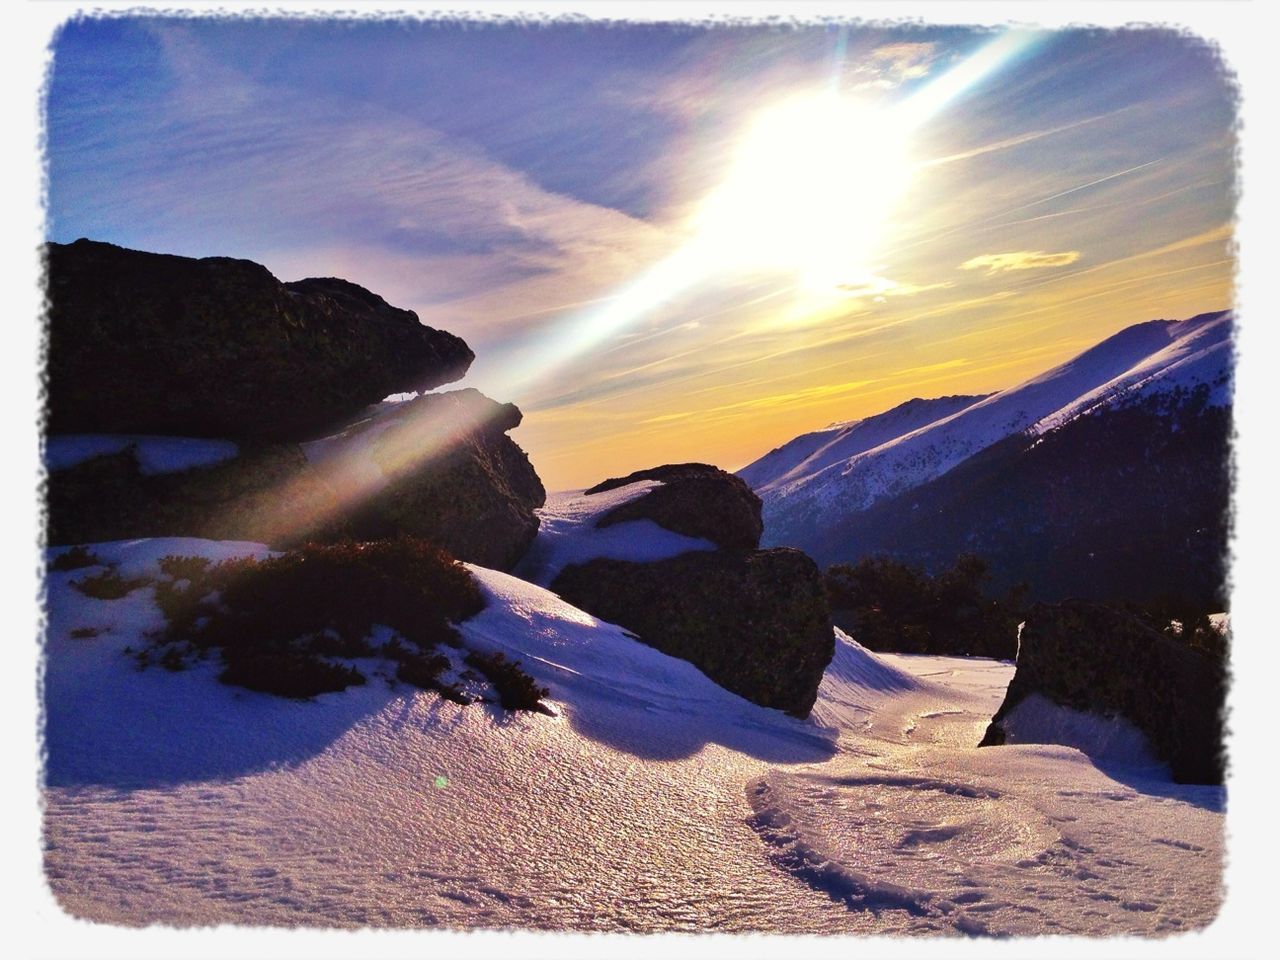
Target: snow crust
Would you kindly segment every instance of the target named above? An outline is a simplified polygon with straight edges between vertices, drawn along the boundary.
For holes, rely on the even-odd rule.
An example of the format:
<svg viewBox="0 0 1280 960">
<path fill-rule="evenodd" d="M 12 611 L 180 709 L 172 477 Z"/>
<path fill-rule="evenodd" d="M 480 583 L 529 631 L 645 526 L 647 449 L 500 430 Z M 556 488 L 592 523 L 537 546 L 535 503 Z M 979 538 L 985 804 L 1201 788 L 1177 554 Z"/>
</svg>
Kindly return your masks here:
<svg viewBox="0 0 1280 960">
<path fill-rule="evenodd" d="M 137 669 L 123 651 L 161 623 L 148 585 L 119 600 L 91 600 L 69 586 L 93 569 L 47 574 L 45 868 L 54 895 L 74 915 L 109 923 L 507 927 L 627 930 L 763 930 L 834 933 L 1154 934 L 1204 926 L 1218 909 L 1222 860 L 1222 789 L 1173 785 L 1159 767 L 1091 758 L 1072 747 L 1025 744 L 975 749 L 1013 673 L 1012 663 L 872 654 L 843 633 L 808 721 L 755 706 L 716 686 L 692 666 L 647 647 L 537 586 L 499 572 L 472 567 L 488 604 L 460 628 L 467 647 L 504 651 L 550 688 L 555 717 L 458 706 L 369 670 L 369 684 L 301 703 L 218 684 L 213 662 L 178 673 Z M 164 554 L 264 555 L 263 545 L 165 539 L 95 545 L 92 552 L 130 576 L 150 571 Z"/>
<path fill-rule="evenodd" d="M 711 541 L 673 532 L 648 519 L 628 521 L 598 528 L 596 523 L 612 509 L 639 498 L 663 483 L 655 480 L 643 480 L 588 496 L 582 490 L 549 494 L 545 505 L 537 511 L 541 525 L 535 540 L 515 571 L 519 577 L 547 587 L 565 567 L 595 559 L 612 559 L 653 562 L 693 551 L 717 549 Z"/>
<path fill-rule="evenodd" d="M 46 442 L 45 463 L 50 473 L 79 465 L 96 457 L 132 450 L 142 475 L 156 475 L 215 465 L 236 458 L 239 454 L 239 447 L 233 441 L 211 439 L 140 435 L 69 434 L 49 437 Z"/>
<path fill-rule="evenodd" d="M 1020 702 L 1001 722 L 1008 743 L 1062 744 L 1075 747 L 1093 758 L 1118 762 L 1135 767 L 1156 767 L 1160 764 L 1152 755 L 1148 741 L 1142 731 L 1122 717 L 1106 717 L 1056 704 L 1039 694 L 1033 693 Z"/>
</svg>

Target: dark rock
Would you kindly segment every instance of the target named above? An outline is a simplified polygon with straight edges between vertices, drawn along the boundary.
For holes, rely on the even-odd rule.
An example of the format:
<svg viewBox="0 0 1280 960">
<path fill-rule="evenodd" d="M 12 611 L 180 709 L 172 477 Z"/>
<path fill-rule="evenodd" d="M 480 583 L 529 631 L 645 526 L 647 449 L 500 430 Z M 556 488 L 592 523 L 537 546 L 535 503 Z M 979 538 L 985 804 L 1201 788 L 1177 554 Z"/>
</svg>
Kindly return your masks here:
<svg viewBox="0 0 1280 960">
<path fill-rule="evenodd" d="M 634 632 L 642 642 L 694 664 L 717 683 L 755 703 L 804 717 L 814 704 L 822 675 L 834 652 L 834 637 L 821 576 L 815 564 L 799 550 L 783 549 L 693 552 L 651 564 L 599 559 L 564 569 L 550 587 L 572 604 Z"/>
<path fill-rule="evenodd" d="M 69 468 L 49 473 L 46 489 L 48 544 L 54 545 L 164 536 L 186 536 L 224 540 L 249 540 L 283 548 L 305 540 L 339 513 L 339 505 L 331 487 L 311 468 L 298 444 L 264 444 L 242 447 L 240 457 L 213 466 L 157 475 L 142 474 L 132 449 L 97 457 Z"/>
<path fill-rule="evenodd" d="M 353 426 L 325 445 L 324 454 L 309 461 L 299 444 L 243 444 L 241 457 L 213 466 L 160 475 L 143 475 L 132 450 L 95 458 L 49 475 L 47 490 L 49 545 L 160 536 L 183 536 L 258 541 L 276 547 L 349 538 L 368 540 L 407 534 L 437 543 L 461 560 L 509 570 L 528 547 L 539 526 L 534 510 L 545 501 L 545 491 L 526 455 L 504 432 L 520 423 L 521 414 L 514 405 L 495 403 L 472 389 L 422 396 Z"/>
<path fill-rule="evenodd" d="M 1125 718 L 1145 734 L 1156 756 L 1169 764 L 1177 782 L 1221 784 L 1224 775 L 1223 724 L 1226 679 L 1223 661 L 1206 655 L 1157 630 L 1138 615 L 1109 604 L 1074 600 L 1033 606 L 1022 631 L 1014 679 L 980 746 L 1001 745 L 1007 738 L 1002 722 L 1023 699 L 1035 692 L 1060 705 L 1104 716 Z"/>
<path fill-rule="evenodd" d="M 462 377 L 474 356 L 460 337 L 422 325 L 413 312 L 392 307 L 373 293 L 340 279 L 309 279 L 283 285 L 262 266 L 250 261 L 219 257 L 198 259 L 141 252 L 83 239 L 67 245 L 48 243 L 49 346 L 48 361 L 48 429 L 52 432 L 140 433 L 241 438 L 299 439 L 394 393 L 426 390 Z"/>
<path fill-rule="evenodd" d="M 726 549 L 753 549 L 758 546 L 763 529 L 760 499 L 743 480 L 716 467 L 704 464 L 691 463 L 665 466 L 635 472 L 626 477 L 609 479 L 585 491 L 589 495 L 647 479 L 663 481 L 663 485 L 608 512 L 597 523 L 598 528 L 638 519 L 649 519 L 668 529 L 688 536 L 705 538 Z"/>
<path fill-rule="evenodd" d="M 534 511 L 545 503 L 546 491 L 524 451 L 504 433 L 520 424 L 523 415 L 515 405 L 498 403 L 471 389 L 422 396 L 402 404 L 376 421 L 379 430 L 364 454 L 387 479 L 387 484 L 351 513 L 347 526 L 358 539 L 377 539 L 402 532 L 432 540 L 465 561 L 509 571 L 529 548 L 540 523 Z M 359 443 L 369 424 L 348 432 L 344 447 Z"/>
</svg>

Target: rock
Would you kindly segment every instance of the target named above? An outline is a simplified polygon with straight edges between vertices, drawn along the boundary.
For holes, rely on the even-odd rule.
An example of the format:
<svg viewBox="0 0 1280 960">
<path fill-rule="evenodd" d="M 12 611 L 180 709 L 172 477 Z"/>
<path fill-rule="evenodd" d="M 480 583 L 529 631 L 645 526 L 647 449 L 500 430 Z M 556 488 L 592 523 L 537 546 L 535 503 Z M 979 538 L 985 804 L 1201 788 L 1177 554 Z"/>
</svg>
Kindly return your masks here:
<svg viewBox="0 0 1280 960">
<path fill-rule="evenodd" d="M 324 429 L 393 393 L 427 390 L 462 377 L 474 356 L 460 337 L 422 325 L 413 312 L 392 307 L 376 295 L 352 283 L 330 278 L 281 283 L 258 263 L 222 257 L 196 259 L 136 251 L 83 239 L 68 245 L 48 243 L 49 344 L 48 363 L 48 430 L 54 433 L 81 432 L 134 433 L 295 440 Z"/>
<path fill-rule="evenodd" d="M 539 521 L 534 511 L 545 503 L 546 491 L 525 452 L 505 434 L 520 424 L 523 414 L 511 403 L 498 403 L 472 389 L 425 395 L 396 405 L 392 411 L 349 430 L 318 461 L 318 465 L 335 455 L 365 467 L 373 464 L 386 482 L 349 515 L 348 528 L 357 539 L 376 539 L 402 532 L 432 540 L 462 560 L 509 571 L 524 554 L 538 531 Z"/>
<path fill-rule="evenodd" d="M 608 479 L 584 492 L 589 494 L 602 492 L 642 480 L 657 480 L 664 483 L 639 498 L 620 505 L 597 521 L 598 528 L 638 519 L 649 519 L 674 532 L 707 539 L 726 549 L 753 549 L 758 546 L 763 530 L 760 499 L 743 480 L 713 466 L 696 463 L 687 463 L 637 471 L 625 477 Z"/>
<path fill-rule="evenodd" d="M 715 682 L 755 703 L 804 718 L 814 704 L 822 675 L 834 652 L 834 636 L 821 576 L 815 564 L 804 554 L 788 547 L 762 551 L 746 550 L 693 552 L 651 563 L 599 559 L 568 567 L 552 582 L 552 589 L 572 604 L 634 632 L 642 642 L 694 664 Z"/>
<path fill-rule="evenodd" d="M 47 539 L 50 546 L 165 536 L 186 536 L 220 540 L 247 540 L 279 547 L 290 546 L 315 536 L 341 512 L 333 490 L 310 466 L 299 444 L 244 444 L 237 458 L 211 466 L 155 475 L 143 474 L 134 448 L 95 457 L 71 467 L 50 472 L 47 483 Z"/>
<path fill-rule="evenodd" d="M 359 422 L 337 436 L 311 444 L 263 443 L 242 446 L 239 458 L 212 466 L 158 475 L 144 475 L 132 450 L 101 456 L 48 475 L 48 540 L 50 545 L 159 536 L 182 536 L 255 541 L 283 548 L 309 540 L 378 539 L 404 533 L 435 542 L 462 560 L 509 570 L 526 550 L 539 527 L 535 509 L 545 501 L 545 492 L 525 453 L 504 433 L 520 423 L 521 413 L 514 405 L 495 403 L 472 389 L 417 397 Z"/>
<path fill-rule="evenodd" d="M 1224 772 L 1223 741 L 1223 711 L 1225 700 L 1225 664 L 1166 636 L 1137 615 L 1108 604 L 1073 600 L 1055 604 L 1035 604 L 1022 630 L 1014 678 L 980 745 L 989 746 L 1005 744 L 1008 735 L 1003 723 L 1019 703 L 1036 693 L 1060 705 L 1106 717 L 1122 717 L 1144 733 L 1155 756 L 1168 763 L 1177 782 L 1221 784 Z"/>
</svg>

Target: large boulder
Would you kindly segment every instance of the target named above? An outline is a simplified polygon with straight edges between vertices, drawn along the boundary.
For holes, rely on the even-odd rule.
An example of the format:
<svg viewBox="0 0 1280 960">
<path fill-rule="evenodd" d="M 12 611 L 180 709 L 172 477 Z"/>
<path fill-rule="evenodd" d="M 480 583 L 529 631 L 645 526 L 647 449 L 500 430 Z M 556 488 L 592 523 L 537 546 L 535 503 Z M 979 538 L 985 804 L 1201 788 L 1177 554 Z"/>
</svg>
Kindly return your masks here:
<svg viewBox="0 0 1280 960">
<path fill-rule="evenodd" d="M 670 530 L 689 536 L 705 538 L 726 549 L 755 549 L 758 545 L 763 529 L 761 500 L 743 480 L 713 466 L 696 463 L 663 466 L 634 472 L 625 477 L 609 479 L 586 490 L 585 494 L 601 493 L 643 480 L 654 480 L 662 483 L 640 497 L 626 502 L 611 510 L 598 520 L 596 525 L 601 528 L 632 520 L 649 519 Z"/>
<path fill-rule="evenodd" d="M 680 464 L 642 471 L 592 487 L 557 514 L 557 529 L 547 535 L 568 542 L 566 548 L 549 541 L 547 557 L 572 556 L 576 560 L 560 569 L 550 560 L 542 565 L 556 572 L 549 587 L 576 606 L 628 629 L 642 642 L 690 662 L 722 686 L 758 704 L 804 717 L 811 710 L 823 672 L 834 654 L 834 636 L 822 578 L 815 564 L 799 550 L 755 550 L 760 534 L 760 501 L 740 480 L 703 464 Z M 627 537 L 633 538 L 637 555 L 649 560 L 619 558 Z M 612 491 L 606 506 L 593 513 L 589 502 Z M 580 531 L 565 528 L 575 516 Z M 631 496 L 623 488 L 633 485 L 637 495 Z"/>
<path fill-rule="evenodd" d="M 515 404 L 495 402 L 472 388 L 438 394 L 429 394 L 395 405 L 391 411 L 357 425 L 336 438 L 307 447 L 316 467 L 327 477 L 338 478 L 339 486 L 361 485 L 361 476 L 374 470 L 373 480 L 362 488 L 369 492 L 348 514 L 345 528 L 358 539 L 378 539 L 404 532 L 436 542 L 462 560 L 509 571 L 524 554 L 538 531 L 539 519 L 534 510 L 544 504 L 547 493 L 525 452 L 505 434 L 519 425 L 523 416 Z"/>
<path fill-rule="evenodd" d="M 255 541 L 282 548 L 308 540 L 377 539 L 404 533 L 431 540 L 465 561 L 509 570 L 526 550 L 538 527 L 536 511 L 546 494 L 525 453 L 504 433 L 520 423 L 520 411 L 512 405 L 495 403 L 472 389 L 424 396 L 403 403 L 380 405 L 379 411 L 331 438 L 303 445 L 285 442 L 242 444 L 238 457 L 211 465 L 161 472 L 145 468 L 150 438 L 140 438 L 121 449 L 50 471 L 47 487 L 49 545 L 160 536 L 182 536 Z"/>
<path fill-rule="evenodd" d="M 603 559 L 565 568 L 552 584 L 552 589 L 569 602 L 605 620 L 624 626 L 648 645 L 694 664 L 716 683 L 753 702 L 803 717 L 812 709 L 822 675 L 834 652 L 834 636 L 820 573 L 809 557 L 789 547 L 769 550 L 693 552 L 648 564 Z"/>
<path fill-rule="evenodd" d="M 219 257 L 197 259 L 135 251 L 83 238 L 71 244 L 47 244 L 49 316 L 48 387 L 48 431 L 55 433 L 104 432 L 277 439 L 306 437 L 394 393 L 428 390 L 464 376 L 474 356 L 461 338 L 422 325 L 412 311 L 398 309 L 356 284 L 330 278 L 281 283 L 264 267 L 251 261 Z"/>
<path fill-rule="evenodd" d="M 999 745 L 1017 740 L 1014 718 L 1018 706 L 1036 694 L 1057 705 L 1105 718 L 1122 718 L 1142 732 L 1156 758 L 1168 763 L 1175 781 L 1220 784 L 1224 776 L 1223 713 L 1225 698 L 1225 666 L 1222 660 L 1193 649 L 1159 630 L 1135 613 L 1108 604 L 1075 600 L 1034 606 L 1022 630 L 1014 678 L 980 745 Z"/>
</svg>

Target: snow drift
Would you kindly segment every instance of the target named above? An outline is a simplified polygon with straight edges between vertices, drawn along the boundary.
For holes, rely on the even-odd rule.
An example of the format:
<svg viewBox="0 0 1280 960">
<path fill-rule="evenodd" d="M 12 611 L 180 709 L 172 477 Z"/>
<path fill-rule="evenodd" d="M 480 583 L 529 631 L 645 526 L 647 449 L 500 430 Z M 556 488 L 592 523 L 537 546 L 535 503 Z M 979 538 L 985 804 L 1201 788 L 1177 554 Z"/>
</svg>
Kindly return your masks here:
<svg viewBox="0 0 1280 960">
<path fill-rule="evenodd" d="M 506 714 L 492 706 L 460 706 L 375 675 L 367 685 L 301 702 L 220 686 L 211 663 L 181 672 L 136 669 L 124 652 L 161 618 L 146 585 L 117 600 L 92 600 L 69 587 L 77 572 L 49 572 L 46 660 L 46 878 L 62 906 L 77 916 L 111 923 L 507 927 L 628 930 L 754 930 L 873 933 L 1164 933 L 1207 924 L 1219 903 L 1222 847 L 1221 788 L 1175 787 L 1156 767 L 1097 766 L 1073 748 L 1024 745 L 977 750 L 973 747 L 1011 677 L 1008 663 L 872 655 L 843 634 L 809 721 L 752 705 L 713 684 L 687 663 L 665 656 L 524 580 L 473 566 L 489 604 L 460 627 L 468 647 L 505 652 L 549 688 L 556 715 Z M 262 555 L 261 545 L 164 539 L 95 545 L 92 552 L 130 576 L 151 573 L 164 554 Z"/>
</svg>

